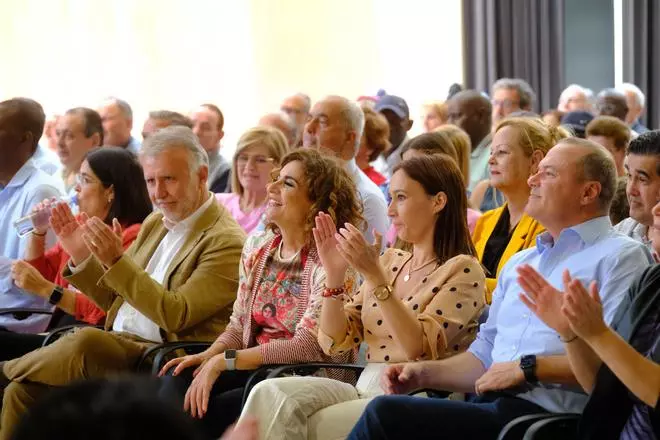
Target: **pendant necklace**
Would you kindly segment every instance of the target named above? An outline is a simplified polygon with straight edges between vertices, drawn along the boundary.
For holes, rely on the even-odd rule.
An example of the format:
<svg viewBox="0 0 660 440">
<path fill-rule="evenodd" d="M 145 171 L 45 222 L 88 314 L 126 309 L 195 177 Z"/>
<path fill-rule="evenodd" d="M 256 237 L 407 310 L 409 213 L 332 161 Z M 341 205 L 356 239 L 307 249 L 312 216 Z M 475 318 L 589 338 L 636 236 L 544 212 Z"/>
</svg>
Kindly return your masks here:
<svg viewBox="0 0 660 440">
<path fill-rule="evenodd" d="M 408 272 L 404 277 L 404 282 L 408 282 L 411 274 L 416 272 L 424 268 L 437 261 L 437 257 L 423 264 L 418 267 L 413 269 L 412 264 L 412 258 L 411 260 Z"/>
</svg>

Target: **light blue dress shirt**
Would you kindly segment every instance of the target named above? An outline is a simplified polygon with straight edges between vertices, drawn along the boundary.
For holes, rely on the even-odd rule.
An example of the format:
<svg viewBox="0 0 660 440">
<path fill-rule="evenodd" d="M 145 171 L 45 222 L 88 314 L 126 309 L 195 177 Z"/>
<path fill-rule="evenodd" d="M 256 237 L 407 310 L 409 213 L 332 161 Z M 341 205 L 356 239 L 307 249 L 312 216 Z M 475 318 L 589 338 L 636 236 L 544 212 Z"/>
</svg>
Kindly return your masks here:
<svg viewBox="0 0 660 440">
<path fill-rule="evenodd" d="M 30 158 L 19 170 L 5 187 L 0 186 L 0 248 L 1 254 L 4 258 L 0 259 L 0 308 L 27 308 L 52 309 L 47 301 L 35 295 L 27 294 L 19 289 L 14 285 L 9 272 L 9 267 L 11 260 L 23 258 L 29 236 L 19 238 L 13 225 L 14 221 L 30 212 L 34 205 L 46 198 L 60 197 L 59 184 L 57 178 L 49 175 L 37 167 L 34 161 Z M 0 327 L 4 327 L 12 331 L 23 332 L 40 332 L 46 329 L 50 316 L 33 316 L 21 321 L 16 321 L 12 316 L 0 315 Z M 56 238 L 50 230 L 46 242 L 47 249 L 55 244 Z"/>
<path fill-rule="evenodd" d="M 468 191 L 472 192 L 478 183 L 482 181 L 490 178 L 489 167 L 491 136 L 487 135 L 476 148 L 474 148 L 470 154 L 469 176 Z"/>
<path fill-rule="evenodd" d="M 516 267 L 522 264 L 530 264 L 556 288 L 563 291 L 562 276 L 564 270 L 568 269 L 572 277 L 587 285 L 593 280 L 597 282 L 603 305 L 604 316 L 607 323 L 611 322 L 616 310 L 633 281 L 652 263 L 651 255 L 645 246 L 615 231 L 612 227 L 608 217 L 599 217 L 562 231 L 556 243 L 548 232 L 537 236 L 537 246 L 517 253 L 506 264 L 500 274 L 493 298 L 488 319 L 481 327 L 476 339 L 468 349 L 488 368 L 494 363 L 519 360 L 523 355 L 549 356 L 565 354 L 564 346 L 557 333 L 542 322 L 518 298 L 523 289 L 518 285 Z M 532 387 L 516 396 L 532 402 L 552 412 L 581 412 L 588 398 L 579 388 L 548 384 Z"/>
</svg>

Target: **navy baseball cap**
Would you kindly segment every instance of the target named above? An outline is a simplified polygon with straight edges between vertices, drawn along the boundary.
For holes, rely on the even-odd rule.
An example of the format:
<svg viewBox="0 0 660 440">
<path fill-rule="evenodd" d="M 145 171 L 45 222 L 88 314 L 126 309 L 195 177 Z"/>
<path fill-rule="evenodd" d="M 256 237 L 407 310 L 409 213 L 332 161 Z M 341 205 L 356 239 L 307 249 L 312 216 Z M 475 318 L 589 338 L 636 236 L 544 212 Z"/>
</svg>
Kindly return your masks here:
<svg viewBox="0 0 660 440">
<path fill-rule="evenodd" d="M 561 121 L 561 125 L 569 127 L 575 133 L 576 137 L 585 138 L 586 126 L 595 118 L 590 112 L 582 111 L 576 111 L 567 113 L 562 117 Z"/>
<path fill-rule="evenodd" d="M 409 119 L 409 110 L 408 106 L 406 102 L 403 98 L 393 95 L 384 95 L 379 98 L 375 105 L 374 110 L 378 112 L 385 110 L 389 110 L 393 111 L 396 115 L 403 119 Z"/>
</svg>

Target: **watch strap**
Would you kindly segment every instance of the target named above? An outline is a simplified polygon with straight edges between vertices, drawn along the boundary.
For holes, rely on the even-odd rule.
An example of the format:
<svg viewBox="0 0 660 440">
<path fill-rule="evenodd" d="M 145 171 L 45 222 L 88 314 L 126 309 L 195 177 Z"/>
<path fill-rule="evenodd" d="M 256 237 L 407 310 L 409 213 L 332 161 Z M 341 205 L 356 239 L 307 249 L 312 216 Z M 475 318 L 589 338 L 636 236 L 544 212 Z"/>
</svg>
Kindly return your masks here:
<svg viewBox="0 0 660 440">
<path fill-rule="evenodd" d="M 232 371 L 236 370 L 236 360 L 237 354 L 236 350 L 230 349 L 225 351 L 224 356 L 225 354 L 225 358 L 226 370 L 228 371 Z"/>
<path fill-rule="evenodd" d="M 538 383 L 538 378 L 536 374 L 537 360 L 535 355 L 526 355 L 521 357 L 520 366 L 523 372 L 525 379 L 527 383 Z"/>
<path fill-rule="evenodd" d="M 61 300 L 63 296 L 63 288 L 56 284 L 49 298 L 49 303 L 53 305 L 57 305 Z"/>
</svg>

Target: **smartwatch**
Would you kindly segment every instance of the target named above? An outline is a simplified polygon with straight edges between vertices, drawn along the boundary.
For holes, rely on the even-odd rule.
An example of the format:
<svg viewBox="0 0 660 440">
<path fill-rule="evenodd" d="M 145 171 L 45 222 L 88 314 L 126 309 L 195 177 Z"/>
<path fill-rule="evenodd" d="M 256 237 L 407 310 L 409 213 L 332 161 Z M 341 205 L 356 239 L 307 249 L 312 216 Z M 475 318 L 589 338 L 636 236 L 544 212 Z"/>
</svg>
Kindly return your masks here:
<svg viewBox="0 0 660 440">
<path fill-rule="evenodd" d="M 236 370 L 236 365 L 237 351 L 233 349 L 229 349 L 225 350 L 224 355 L 226 365 L 226 369 L 227 371 L 231 371 Z"/>
<path fill-rule="evenodd" d="M 520 360 L 520 367 L 524 374 L 525 379 L 527 383 L 537 383 L 538 379 L 536 375 L 536 371 L 537 361 L 536 355 L 523 355 Z"/>
<path fill-rule="evenodd" d="M 57 305 L 59 303 L 63 296 L 63 289 L 61 286 L 55 285 L 55 286 L 49 298 L 49 303 L 53 305 Z"/>
</svg>

